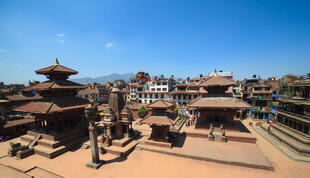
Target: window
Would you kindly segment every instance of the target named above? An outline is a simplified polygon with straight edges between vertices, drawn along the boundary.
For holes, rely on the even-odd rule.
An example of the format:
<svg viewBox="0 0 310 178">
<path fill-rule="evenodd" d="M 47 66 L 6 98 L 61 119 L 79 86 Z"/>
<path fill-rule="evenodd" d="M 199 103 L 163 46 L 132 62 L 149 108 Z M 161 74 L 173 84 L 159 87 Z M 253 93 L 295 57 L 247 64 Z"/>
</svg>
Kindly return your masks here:
<svg viewBox="0 0 310 178">
<path fill-rule="evenodd" d="M 173 95 L 173 99 L 176 99 L 176 97 L 177 96 Z"/>
<path fill-rule="evenodd" d="M 188 99 L 191 100 L 191 95 L 190 96 L 189 94 Z"/>
<path fill-rule="evenodd" d="M 158 94 L 155 94 L 155 98 L 157 99 L 158 98 Z"/>
<path fill-rule="evenodd" d="M 167 85 L 167 82 L 164 82 L 161 84 L 166 85 Z"/>
<path fill-rule="evenodd" d="M 167 91 L 167 88 L 163 88 L 163 91 Z"/>
<path fill-rule="evenodd" d="M 152 88 L 151 91 L 155 91 L 155 88 Z"/>
<path fill-rule="evenodd" d="M 139 94 L 139 98 L 142 98 L 142 94 Z"/>
<path fill-rule="evenodd" d="M 156 85 L 161 85 L 161 83 L 159 82 L 157 82 Z"/>
<path fill-rule="evenodd" d="M 161 88 L 157 88 L 157 91 L 161 91 Z"/>
</svg>

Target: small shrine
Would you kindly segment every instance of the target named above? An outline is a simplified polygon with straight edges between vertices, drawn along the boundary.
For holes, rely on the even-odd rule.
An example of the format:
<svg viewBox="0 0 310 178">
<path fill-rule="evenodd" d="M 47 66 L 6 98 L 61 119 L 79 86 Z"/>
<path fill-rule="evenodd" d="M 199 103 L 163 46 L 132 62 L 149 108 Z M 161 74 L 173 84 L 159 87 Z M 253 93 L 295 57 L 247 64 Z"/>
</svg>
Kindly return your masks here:
<svg viewBox="0 0 310 178">
<path fill-rule="evenodd" d="M 140 122 L 143 124 L 148 124 L 152 128 L 152 132 L 150 136 L 146 142 L 145 140 L 145 144 L 149 144 L 149 145 L 165 147 L 171 148 L 172 144 L 170 138 L 169 139 L 170 128 L 174 123 L 176 119 L 175 115 L 173 114 L 173 110 L 175 106 L 170 100 L 158 100 L 148 105 L 147 108 L 150 108 L 152 113 L 151 115 L 146 117 L 143 121 Z"/>
<path fill-rule="evenodd" d="M 104 108 L 102 112 L 99 114 L 101 118 L 101 123 L 104 129 L 104 133 L 99 141 L 102 143 L 102 148 L 103 152 L 108 152 L 120 155 L 121 156 L 126 156 L 129 152 L 133 150 L 135 143 L 131 142 L 135 136 L 134 132 L 132 128 L 133 114 L 129 109 L 128 105 L 125 105 L 125 100 L 123 96 L 122 91 L 118 89 L 116 85 L 115 85 L 111 92 L 109 96 L 108 106 Z M 118 149 L 114 150 L 115 147 L 121 147 Z"/>
</svg>

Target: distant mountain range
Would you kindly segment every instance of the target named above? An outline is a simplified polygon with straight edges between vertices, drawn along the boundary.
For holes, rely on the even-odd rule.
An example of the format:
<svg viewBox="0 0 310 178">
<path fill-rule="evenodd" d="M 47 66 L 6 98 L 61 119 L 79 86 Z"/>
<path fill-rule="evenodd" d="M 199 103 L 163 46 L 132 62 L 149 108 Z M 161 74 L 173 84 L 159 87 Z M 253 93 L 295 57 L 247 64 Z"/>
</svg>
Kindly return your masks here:
<svg viewBox="0 0 310 178">
<path fill-rule="evenodd" d="M 112 73 L 112 74 L 104 76 L 94 78 L 88 77 L 82 78 L 70 79 L 71 81 L 82 84 L 87 85 L 85 84 L 90 84 L 94 82 L 102 84 L 104 84 L 109 81 L 110 82 L 114 82 L 116 80 L 120 80 L 118 79 L 124 80 L 128 82 L 130 78 L 135 77 L 135 74 L 133 73 L 117 74 L 119 73 Z"/>
</svg>

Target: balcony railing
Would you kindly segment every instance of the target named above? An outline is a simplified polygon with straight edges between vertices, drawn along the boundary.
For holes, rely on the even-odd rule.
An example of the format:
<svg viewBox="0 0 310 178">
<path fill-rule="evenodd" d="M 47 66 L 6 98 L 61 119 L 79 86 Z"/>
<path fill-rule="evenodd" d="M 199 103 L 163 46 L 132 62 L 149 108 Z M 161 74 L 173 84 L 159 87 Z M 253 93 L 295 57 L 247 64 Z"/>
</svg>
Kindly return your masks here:
<svg viewBox="0 0 310 178">
<path fill-rule="evenodd" d="M 278 109 L 276 110 L 287 114 L 288 114 L 299 117 L 309 120 L 309 116 L 307 116 L 295 113 L 291 111 L 287 111 L 282 109 Z"/>
</svg>

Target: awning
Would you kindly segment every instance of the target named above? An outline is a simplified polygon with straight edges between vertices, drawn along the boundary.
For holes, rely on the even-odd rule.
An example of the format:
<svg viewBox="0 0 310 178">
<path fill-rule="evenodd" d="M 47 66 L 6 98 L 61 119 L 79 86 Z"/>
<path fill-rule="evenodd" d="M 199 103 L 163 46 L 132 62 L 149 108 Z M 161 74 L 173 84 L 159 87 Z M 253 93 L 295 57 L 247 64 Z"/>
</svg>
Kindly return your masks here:
<svg viewBox="0 0 310 178">
<path fill-rule="evenodd" d="M 273 94 L 272 97 L 283 97 L 283 95 L 281 94 Z"/>
</svg>

